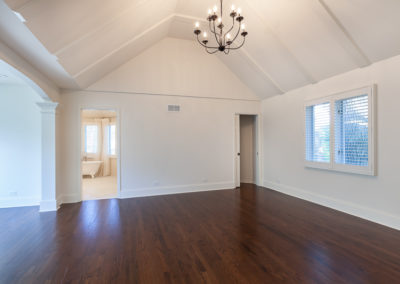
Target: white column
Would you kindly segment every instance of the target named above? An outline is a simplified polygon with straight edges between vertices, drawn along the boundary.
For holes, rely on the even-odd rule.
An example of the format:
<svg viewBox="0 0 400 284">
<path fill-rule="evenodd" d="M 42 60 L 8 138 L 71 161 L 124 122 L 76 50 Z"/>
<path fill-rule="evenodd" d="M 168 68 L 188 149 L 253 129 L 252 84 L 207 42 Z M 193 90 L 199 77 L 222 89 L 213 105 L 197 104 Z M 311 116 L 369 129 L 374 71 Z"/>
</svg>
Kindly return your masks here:
<svg viewBox="0 0 400 284">
<path fill-rule="evenodd" d="M 58 208 L 56 197 L 56 126 L 56 109 L 59 103 L 47 102 L 36 103 L 41 110 L 41 156 L 42 160 L 41 167 L 42 172 L 41 174 L 42 188 L 41 193 L 40 212 L 51 211 L 56 211 Z"/>
</svg>

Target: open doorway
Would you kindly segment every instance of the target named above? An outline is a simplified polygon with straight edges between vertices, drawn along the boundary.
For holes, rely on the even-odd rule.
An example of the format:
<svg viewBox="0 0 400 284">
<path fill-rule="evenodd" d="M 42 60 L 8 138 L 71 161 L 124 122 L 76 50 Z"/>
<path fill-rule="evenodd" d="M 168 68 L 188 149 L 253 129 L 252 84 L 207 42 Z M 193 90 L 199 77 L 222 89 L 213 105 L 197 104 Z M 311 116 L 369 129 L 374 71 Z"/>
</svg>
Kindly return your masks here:
<svg viewBox="0 0 400 284">
<path fill-rule="evenodd" d="M 241 183 L 259 184 L 259 164 L 258 135 L 258 115 L 247 115 L 237 114 L 235 118 L 236 139 L 235 154 L 236 167 L 235 176 L 235 181 L 236 187 L 240 187 Z"/>
<path fill-rule="evenodd" d="M 82 200 L 87 200 L 117 198 L 118 194 L 118 184 L 117 180 L 118 174 L 118 144 L 117 112 L 113 110 L 101 110 L 85 109 L 81 111 L 81 158 Z"/>
</svg>

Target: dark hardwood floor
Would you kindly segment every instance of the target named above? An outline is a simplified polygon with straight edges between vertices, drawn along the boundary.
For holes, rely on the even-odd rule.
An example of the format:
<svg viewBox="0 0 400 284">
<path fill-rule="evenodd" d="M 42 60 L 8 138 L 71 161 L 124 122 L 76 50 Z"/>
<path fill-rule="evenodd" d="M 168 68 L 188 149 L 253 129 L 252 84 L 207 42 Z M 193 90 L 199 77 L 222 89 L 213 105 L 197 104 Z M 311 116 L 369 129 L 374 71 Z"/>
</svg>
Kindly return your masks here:
<svg viewBox="0 0 400 284">
<path fill-rule="evenodd" d="M 59 212 L 39 213 L 37 207 L 9 209 L 0 209 L 0 283 L 212 283 L 400 283 L 400 232 L 348 215 L 272 191 L 249 185 L 242 185 L 241 189 L 119 200 L 86 201 L 82 203 L 63 205 Z"/>
</svg>

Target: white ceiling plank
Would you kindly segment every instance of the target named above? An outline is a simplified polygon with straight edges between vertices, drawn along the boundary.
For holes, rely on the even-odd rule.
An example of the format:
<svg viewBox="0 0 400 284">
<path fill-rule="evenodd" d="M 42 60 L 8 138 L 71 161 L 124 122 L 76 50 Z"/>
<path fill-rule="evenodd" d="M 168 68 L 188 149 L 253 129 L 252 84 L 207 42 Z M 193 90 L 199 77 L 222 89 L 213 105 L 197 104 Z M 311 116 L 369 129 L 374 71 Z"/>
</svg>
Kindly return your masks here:
<svg viewBox="0 0 400 284">
<path fill-rule="evenodd" d="M 60 61 L 69 73 L 73 74 L 77 73 L 99 59 L 122 46 L 135 36 L 150 28 L 156 23 L 172 14 L 174 6 L 171 6 L 171 2 L 163 0 L 150 0 L 124 14 L 111 24 L 104 26 L 99 30 L 67 49 L 58 55 Z M 154 9 L 155 4 L 159 9 Z M 151 17 L 147 16 L 152 13 Z"/>
<path fill-rule="evenodd" d="M 29 2 L 33 0 L 5 0 L 5 3 L 13 10 L 17 10 L 24 6 L 25 5 Z"/>
<path fill-rule="evenodd" d="M 316 12 L 322 17 L 320 18 L 325 20 L 326 25 L 330 28 L 330 32 L 337 38 L 337 40 L 349 54 L 353 58 L 355 63 L 360 67 L 365 67 L 371 64 L 371 62 L 362 49 L 358 45 L 350 34 L 344 26 L 332 11 L 326 4 L 323 0 L 308 0 Z"/>
<path fill-rule="evenodd" d="M 209 23 L 203 19 L 199 19 L 198 17 L 189 16 L 180 14 L 176 14 L 174 18 L 169 32 L 169 36 L 184 39 L 194 40 L 197 37 L 192 33 L 193 27 L 193 23 L 198 20 L 203 26 Z M 264 77 L 263 81 L 268 82 L 266 83 L 273 86 L 273 94 L 283 94 L 285 91 L 274 78 L 255 61 L 248 52 L 243 49 L 231 52 L 228 57 L 230 57 L 234 53 L 238 53 L 245 58 L 245 62 L 247 61 L 249 66 Z M 239 77 L 242 81 L 248 85 L 250 85 L 243 75 L 242 73 Z M 242 68 L 242 65 L 237 65 L 235 68 L 235 64 L 229 64 L 229 67 L 235 69 Z M 228 63 L 226 60 L 222 60 L 225 64 Z M 222 58 L 224 58 L 226 54 L 222 54 Z M 247 75 L 247 79 L 249 79 Z"/>
<path fill-rule="evenodd" d="M 134 57 L 144 50 L 157 42 L 166 36 L 167 36 L 169 30 L 169 26 L 174 15 L 170 15 L 143 32 L 137 35 L 122 45 L 91 64 L 80 71 L 73 76 L 77 81 L 81 88 L 86 88 L 127 61 Z"/>
<path fill-rule="evenodd" d="M 279 94 L 281 94 L 285 93 L 285 91 L 270 75 L 270 74 L 263 69 L 251 56 L 245 49 L 246 48 L 244 48 L 239 51 L 244 56 L 245 56 L 248 61 L 262 74 L 270 81 L 279 92 Z"/>
<path fill-rule="evenodd" d="M 400 19 L 399 15 L 400 7 L 400 0 L 395 0 L 324 0 L 324 2 L 346 28 L 354 40 L 360 47 L 372 62 L 386 59 L 400 54 L 400 38 L 399 33 Z"/>
<path fill-rule="evenodd" d="M 218 55 L 225 65 L 233 71 L 238 78 L 262 98 L 283 93 L 308 84 L 312 83 L 400 54 L 400 39 L 398 35 L 400 0 L 226 0 L 223 7 L 228 10 L 232 3 L 242 8 L 249 34 L 243 49 L 233 52 L 228 56 Z M 214 0 L 71 0 L 0 0 L 9 16 L 0 15 L 0 39 L 58 86 L 64 88 L 81 88 L 95 81 L 123 63 L 166 36 L 194 40 L 193 25 L 195 21 L 208 24 L 205 19 L 208 9 L 218 2 Z M 23 24 L 4 3 L 21 14 L 27 20 Z M 5 13 L 2 6 L 0 13 Z"/>
<path fill-rule="evenodd" d="M 18 10 L 26 20 L 26 25 L 48 49 L 52 53 L 53 53 L 90 31 L 101 25 L 110 18 L 133 5 L 139 2 L 150 0 L 83 0 L 33 0 L 20 7 Z"/>
<path fill-rule="evenodd" d="M 57 56 L 62 54 L 69 49 L 74 47 L 86 40 L 92 38 L 97 34 L 101 33 L 108 27 L 114 25 L 118 25 L 118 23 L 122 18 L 131 16 L 129 15 L 136 10 L 141 10 L 144 5 L 149 3 L 151 1 L 147 0 L 148 1 L 141 1 L 134 4 L 128 8 L 119 13 L 115 15 L 110 17 L 110 18 L 100 25 L 91 30 L 86 33 L 75 39 L 71 42 L 62 47 L 58 50 L 53 53 Z M 176 6 L 177 0 L 175 0 L 166 7 L 172 8 Z M 158 3 L 150 3 L 153 7 L 156 6 L 160 7 Z M 172 14 L 175 10 L 173 9 L 166 9 Z"/>
<path fill-rule="evenodd" d="M 314 84 L 317 83 L 317 79 L 316 79 L 311 75 L 311 71 L 306 68 L 298 59 L 295 55 L 286 44 L 282 41 L 278 35 L 278 33 L 273 29 L 272 25 L 268 23 L 266 19 L 252 2 L 253 1 L 246 1 L 246 2 L 252 13 L 257 16 L 258 19 L 262 22 L 264 26 L 268 31 L 280 45 L 283 52 L 287 53 L 288 57 L 292 59 L 291 60 L 294 66 L 306 77 L 310 84 Z"/>
<path fill-rule="evenodd" d="M 17 17 L 9 7 L 4 2 L 0 1 L 0 39 L 3 41 L 18 54 L 34 66 L 50 79 L 55 82 L 57 86 L 67 88 L 76 88 L 78 87 L 71 76 L 67 73 L 56 57 L 48 52 L 46 48 L 24 24 Z"/>
</svg>

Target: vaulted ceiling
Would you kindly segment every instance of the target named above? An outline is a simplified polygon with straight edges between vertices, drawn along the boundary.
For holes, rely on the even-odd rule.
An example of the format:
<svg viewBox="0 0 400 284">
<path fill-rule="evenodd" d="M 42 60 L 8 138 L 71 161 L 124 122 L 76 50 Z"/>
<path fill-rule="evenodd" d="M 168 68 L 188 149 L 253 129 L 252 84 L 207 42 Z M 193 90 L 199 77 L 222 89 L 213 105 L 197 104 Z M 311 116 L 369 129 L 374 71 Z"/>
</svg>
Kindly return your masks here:
<svg viewBox="0 0 400 284">
<path fill-rule="evenodd" d="M 242 8 L 249 34 L 245 47 L 227 56 L 222 54 L 209 56 L 217 56 L 248 86 L 262 99 L 288 91 L 357 68 L 362 68 L 380 60 L 400 54 L 400 35 L 398 31 L 400 24 L 400 0 L 234 0 L 235 4 Z M 0 39 L 32 64 L 61 88 L 78 89 L 86 88 L 119 66 L 167 36 L 193 40 L 193 22 L 199 20 L 205 26 L 204 18 L 208 9 L 218 1 L 215 0 L 4 0 L 8 7 L 0 0 Z M 20 13 L 27 22 L 22 23 L 12 11 Z M 233 1 L 224 0 L 224 4 L 227 9 Z"/>
</svg>

